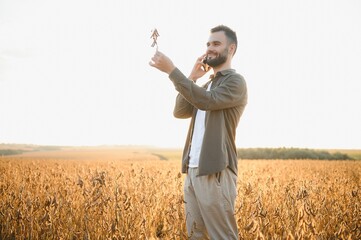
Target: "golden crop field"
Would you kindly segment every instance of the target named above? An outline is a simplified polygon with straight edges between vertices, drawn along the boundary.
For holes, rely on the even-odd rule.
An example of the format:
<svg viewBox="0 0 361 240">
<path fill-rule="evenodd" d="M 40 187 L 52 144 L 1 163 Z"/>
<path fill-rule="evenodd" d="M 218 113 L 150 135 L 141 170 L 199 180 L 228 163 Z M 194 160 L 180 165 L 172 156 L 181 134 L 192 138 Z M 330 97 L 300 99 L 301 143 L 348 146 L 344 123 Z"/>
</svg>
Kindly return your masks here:
<svg viewBox="0 0 361 240">
<path fill-rule="evenodd" d="M 0 157 L 0 239 L 187 239 L 186 234 L 182 185 L 184 177 L 180 172 L 180 151 L 115 148 L 94 149 L 90 148 L 76 149 L 70 148 L 62 151 L 34 152 L 14 156 Z M 361 179 L 361 161 L 267 160 L 239 160 L 238 194 L 235 213 L 238 223 L 239 239 L 361 239 Z"/>
</svg>

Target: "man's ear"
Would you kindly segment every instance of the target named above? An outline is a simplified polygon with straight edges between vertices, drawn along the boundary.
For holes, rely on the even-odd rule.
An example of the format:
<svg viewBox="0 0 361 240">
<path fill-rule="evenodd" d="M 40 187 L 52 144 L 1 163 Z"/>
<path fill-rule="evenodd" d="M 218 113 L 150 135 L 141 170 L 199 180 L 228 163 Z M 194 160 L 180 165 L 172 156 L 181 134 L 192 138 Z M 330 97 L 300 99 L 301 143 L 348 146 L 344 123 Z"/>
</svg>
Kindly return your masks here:
<svg viewBox="0 0 361 240">
<path fill-rule="evenodd" d="M 236 48 L 236 44 L 233 43 L 229 45 L 229 53 L 233 56 L 235 54 Z"/>
</svg>

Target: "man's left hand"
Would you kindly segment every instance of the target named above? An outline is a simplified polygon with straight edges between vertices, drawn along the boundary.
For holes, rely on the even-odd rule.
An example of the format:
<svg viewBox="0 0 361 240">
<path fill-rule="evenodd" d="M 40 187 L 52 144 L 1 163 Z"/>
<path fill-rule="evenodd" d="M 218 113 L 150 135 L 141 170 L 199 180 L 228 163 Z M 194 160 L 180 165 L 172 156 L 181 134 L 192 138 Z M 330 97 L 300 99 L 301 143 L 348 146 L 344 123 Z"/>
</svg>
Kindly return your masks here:
<svg viewBox="0 0 361 240">
<path fill-rule="evenodd" d="M 171 59 L 161 52 L 157 50 L 156 52 L 149 63 L 150 65 L 151 66 L 156 68 L 163 72 L 167 73 L 169 75 L 175 68 L 174 63 L 170 60 Z"/>
</svg>

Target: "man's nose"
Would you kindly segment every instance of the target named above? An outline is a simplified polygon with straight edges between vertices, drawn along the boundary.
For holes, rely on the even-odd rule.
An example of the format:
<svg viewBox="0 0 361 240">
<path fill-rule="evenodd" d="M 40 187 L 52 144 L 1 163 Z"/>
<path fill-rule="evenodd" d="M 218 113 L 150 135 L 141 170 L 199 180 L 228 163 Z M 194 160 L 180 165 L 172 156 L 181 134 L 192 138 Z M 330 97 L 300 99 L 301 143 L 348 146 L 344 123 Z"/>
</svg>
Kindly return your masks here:
<svg viewBox="0 0 361 240">
<path fill-rule="evenodd" d="M 209 54 L 215 51 L 213 49 L 212 47 L 207 47 L 207 49 L 206 53 Z"/>
</svg>

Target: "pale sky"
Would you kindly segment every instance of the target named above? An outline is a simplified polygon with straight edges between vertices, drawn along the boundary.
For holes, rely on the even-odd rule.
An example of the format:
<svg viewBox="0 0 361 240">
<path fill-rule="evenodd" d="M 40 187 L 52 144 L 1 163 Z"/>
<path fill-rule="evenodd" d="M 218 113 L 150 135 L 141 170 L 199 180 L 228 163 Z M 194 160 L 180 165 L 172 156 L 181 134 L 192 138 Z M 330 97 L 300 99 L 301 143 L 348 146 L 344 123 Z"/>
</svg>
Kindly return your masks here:
<svg viewBox="0 0 361 240">
<path fill-rule="evenodd" d="M 205 52 L 210 28 L 220 24 L 227 25 L 237 32 L 239 46 L 232 65 L 246 80 L 249 93 L 249 101 L 237 131 L 237 147 L 361 148 L 361 0 L 250 0 L 246 1 L 142 0 L 127 1 L 117 0 L 31 0 L 0 0 L 0 143 L 19 143 L 57 145 L 99 145 L 108 144 L 131 145 L 148 145 L 160 147 L 183 147 L 190 120 L 175 119 L 172 115 L 176 92 L 167 75 L 149 66 L 149 61 L 154 51 L 150 37 L 153 27 L 159 30 L 159 50 L 168 55 L 179 69 L 188 75 L 196 59 Z M 208 74 L 198 84 L 206 82 Z"/>
</svg>

